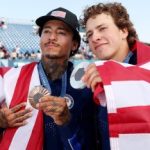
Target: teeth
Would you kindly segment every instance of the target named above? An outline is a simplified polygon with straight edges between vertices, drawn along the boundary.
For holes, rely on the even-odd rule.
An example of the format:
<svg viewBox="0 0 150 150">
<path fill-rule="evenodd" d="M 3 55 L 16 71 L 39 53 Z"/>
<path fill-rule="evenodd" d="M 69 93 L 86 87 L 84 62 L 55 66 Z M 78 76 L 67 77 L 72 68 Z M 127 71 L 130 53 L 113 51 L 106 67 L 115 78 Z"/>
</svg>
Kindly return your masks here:
<svg viewBox="0 0 150 150">
<path fill-rule="evenodd" d="M 51 94 L 47 89 L 40 85 L 41 86 L 35 86 L 30 92 L 28 98 L 31 104 L 34 108 L 36 108 L 36 104 L 38 103 L 40 98 L 44 96 L 51 95 Z"/>
</svg>

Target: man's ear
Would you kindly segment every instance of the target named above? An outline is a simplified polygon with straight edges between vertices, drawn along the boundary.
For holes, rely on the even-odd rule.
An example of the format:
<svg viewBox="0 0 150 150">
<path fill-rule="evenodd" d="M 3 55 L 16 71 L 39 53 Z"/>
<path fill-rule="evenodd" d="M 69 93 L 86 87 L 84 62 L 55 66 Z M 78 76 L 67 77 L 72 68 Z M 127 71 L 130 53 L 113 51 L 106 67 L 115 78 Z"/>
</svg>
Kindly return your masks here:
<svg viewBox="0 0 150 150">
<path fill-rule="evenodd" d="M 72 46 L 72 51 L 75 51 L 78 47 L 79 43 L 77 41 L 73 41 Z"/>
<path fill-rule="evenodd" d="M 123 28 L 122 30 L 121 28 L 122 34 L 122 39 L 126 39 L 127 38 L 129 33 L 128 32 L 127 28 Z"/>
</svg>

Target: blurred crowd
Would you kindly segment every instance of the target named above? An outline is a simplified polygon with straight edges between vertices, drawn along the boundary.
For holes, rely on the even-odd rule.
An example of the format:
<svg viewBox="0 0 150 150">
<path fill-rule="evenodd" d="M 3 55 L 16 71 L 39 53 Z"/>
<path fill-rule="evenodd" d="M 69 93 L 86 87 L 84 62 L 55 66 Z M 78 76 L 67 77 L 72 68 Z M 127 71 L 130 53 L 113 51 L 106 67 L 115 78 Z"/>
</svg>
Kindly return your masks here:
<svg viewBox="0 0 150 150">
<path fill-rule="evenodd" d="M 39 59 L 41 58 L 41 54 L 40 50 L 36 52 L 32 51 L 27 51 L 24 53 L 20 51 L 20 47 L 18 45 L 10 52 L 8 51 L 2 43 L 0 40 L 0 59 Z"/>
<path fill-rule="evenodd" d="M 41 57 L 41 53 L 39 49 L 37 52 L 33 51 L 27 51 L 23 53 L 21 50 L 21 49 L 17 44 L 16 46 L 12 51 L 8 51 L 7 49 L 2 42 L 1 40 L 0 43 L 0 59 L 14 59 L 12 60 L 19 59 L 38 59 L 38 61 Z M 82 41 L 81 44 L 81 45 L 78 52 L 73 58 L 76 59 L 94 59 L 95 57 L 90 49 L 89 50 L 88 44 Z"/>
</svg>

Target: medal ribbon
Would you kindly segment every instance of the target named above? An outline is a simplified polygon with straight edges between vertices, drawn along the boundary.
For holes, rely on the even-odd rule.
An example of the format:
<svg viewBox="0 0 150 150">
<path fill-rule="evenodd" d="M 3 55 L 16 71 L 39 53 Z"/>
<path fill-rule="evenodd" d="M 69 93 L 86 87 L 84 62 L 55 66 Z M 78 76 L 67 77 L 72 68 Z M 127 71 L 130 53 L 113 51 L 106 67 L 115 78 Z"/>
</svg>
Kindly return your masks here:
<svg viewBox="0 0 150 150">
<path fill-rule="evenodd" d="M 47 88 L 50 93 L 52 93 L 51 87 L 49 83 L 45 73 L 41 62 L 38 64 L 38 67 L 39 75 L 41 82 L 41 84 L 46 88 Z M 61 92 L 60 96 L 63 97 L 64 97 L 66 93 L 67 81 L 67 73 L 65 70 L 65 72 L 62 76 L 62 85 Z"/>
</svg>

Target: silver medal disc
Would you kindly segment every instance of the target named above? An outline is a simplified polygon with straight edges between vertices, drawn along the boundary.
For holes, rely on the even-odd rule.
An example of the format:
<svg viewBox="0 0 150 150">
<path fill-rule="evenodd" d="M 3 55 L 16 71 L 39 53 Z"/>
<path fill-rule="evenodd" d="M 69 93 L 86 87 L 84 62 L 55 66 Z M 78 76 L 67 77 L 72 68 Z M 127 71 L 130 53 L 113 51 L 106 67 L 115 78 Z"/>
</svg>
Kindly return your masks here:
<svg viewBox="0 0 150 150">
<path fill-rule="evenodd" d="M 40 98 L 44 96 L 50 95 L 51 94 L 47 89 L 40 85 L 41 86 L 35 86 L 30 92 L 28 98 L 30 102 L 30 103 L 32 106 L 32 107 L 36 108 L 36 104 L 38 103 Z"/>
<path fill-rule="evenodd" d="M 82 89 L 86 86 L 85 85 L 84 83 L 81 79 L 85 72 L 85 70 L 90 63 L 91 62 L 84 61 L 86 62 L 83 62 L 77 65 L 74 69 L 71 75 L 70 79 L 70 83 L 73 88 L 78 89 Z"/>
</svg>

